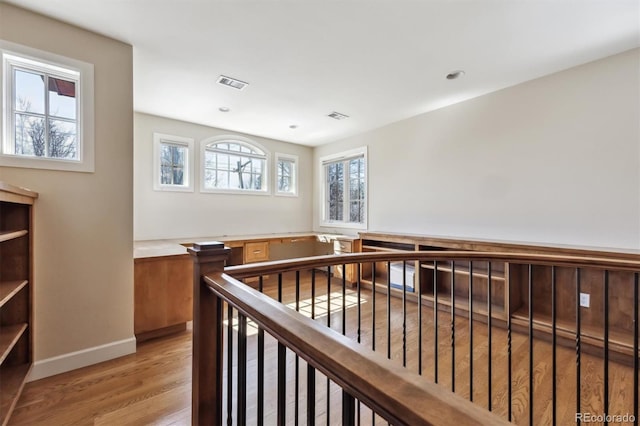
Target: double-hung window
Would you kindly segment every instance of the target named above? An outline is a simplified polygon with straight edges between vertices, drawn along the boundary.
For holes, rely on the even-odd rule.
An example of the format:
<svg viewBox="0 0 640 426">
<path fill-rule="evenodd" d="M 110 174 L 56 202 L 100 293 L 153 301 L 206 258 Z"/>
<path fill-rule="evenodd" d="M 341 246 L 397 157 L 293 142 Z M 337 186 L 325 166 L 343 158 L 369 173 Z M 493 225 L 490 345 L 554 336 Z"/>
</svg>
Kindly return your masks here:
<svg viewBox="0 0 640 426">
<path fill-rule="evenodd" d="M 226 192 L 264 194 L 268 194 L 267 162 L 268 154 L 266 150 L 252 142 L 244 140 L 238 137 L 218 138 L 203 141 L 201 147 L 202 168 L 201 191 L 206 192 Z"/>
<path fill-rule="evenodd" d="M 365 147 L 354 150 L 321 158 L 321 178 L 323 183 L 322 200 L 322 216 L 321 225 L 326 226 L 348 227 L 362 229 L 367 227 L 367 151 Z"/>
<path fill-rule="evenodd" d="M 182 191 L 193 192 L 194 171 L 194 140 L 190 138 L 154 133 L 154 190 Z"/>
<path fill-rule="evenodd" d="M 3 120 L 2 142 L 0 146 L 0 164 L 10 166 L 82 171 L 93 171 L 94 166 L 93 151 L 93 66 L 83 62 L 11 43 L 0 41 L 0 49 L 2 56 L 2 84 Z"/>
</svg>

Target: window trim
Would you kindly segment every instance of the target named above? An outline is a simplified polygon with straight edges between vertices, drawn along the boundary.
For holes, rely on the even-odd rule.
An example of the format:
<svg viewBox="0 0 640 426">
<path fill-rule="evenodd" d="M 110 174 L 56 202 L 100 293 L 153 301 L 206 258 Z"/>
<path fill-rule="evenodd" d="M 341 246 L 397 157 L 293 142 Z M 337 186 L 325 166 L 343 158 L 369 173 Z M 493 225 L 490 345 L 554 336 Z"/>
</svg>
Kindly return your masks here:
<svg viewBox="0 0 640 426">
<path fill-rule="evenodd" d="M 0 40 L 0 55 L 2 62 L 0 69 L 0 96 L 4 113 L 2 117 L 2 129 L 0 139 L 0 166 L 83 172 L 91 173 L 95 171 L 94 103 L 94 65 L 89 63 L 3 40 Z M 21 62 L 23 67 L 36 71 L 42 71 L 38 64 L 44 65 L 46 72 L 55 74 L 55 68 L 75 71 L 79 73 L 77 80 L 77 118 L 78 160 L 45 157 L 20 156 L 12 153 L 11 144 L 15 144 L 12 133 L 14 127 L 11 108 L 11 101 L 13 93 L 13 77 L 10 72 L 11 65 L 5 55 L 18 57 L 11 62 Z M 33 61 L 37 64 L 28 64 Z"/>
<path fill-rule="evenodd" d="M 221 135 L 219 136 L 210 137 L 200 141 L 199 158 L 200 174 L 200 192 L 218 194 L 270 195 L 270 188 L 269 179 L 270 173 L 269 164 L 270 152 L 262 145 L 251 139 L 242 136 L 234 135 Z M 206 171 L 205 162 L 206 153 L 208 145 L 220 143 L 224 142 L 235 143 L 259 150 L 264 152 L 264 168 L 263 175 L 264 189 L 260 190 L 248 189 L 243 190 L 239 189 L 209 188 L 206 187 L 205 175 Z"/>
<path fill-rule="evenodd" d="M 194 192 L 195 144 L 195 140 L 191 138 L 165 134 L 153 132 L 153 190 L 159 191 Z M 168 144 L 182 146 L 187 148 L 187 154 L 185 157 L 185 174 L 187 181 L 187 185 L 165 184 L 161 184 L 161 164 L 160 157 L 162 144 Z"/>
<path fill-rule="evenodd" d="M 298 196 L 298 180 L 299 172 L 298 174 L 299 164 L 299 158 L 297 155 L 281 153 L 275 153 L 274 170 L 274 192 L 276 196 L 294 197 Z M 289 192 L 281 191 L 279 189 L 278 175 L 279 169 L 279 161 L 282 160 L 289 160 L 293 162 L 294 166 L 292 179 L 293 191 Z"/>
<path fill-rule="evenodd" d="M 369 197 L 368 193 L 369 167 L 367 146 L 361 147 L 325 156 L 319 158 L 320 201 L 320 214 L 319 227 L 347 228 L 364 230 L 368 229 L 368 203 Z M 326 193 L 327 189 L 325 175 L 325 164 L 335 162 L 342 160 L 346 160 L 360 156 L 364 157 L 365 165 L 364 170 L 365 178 L 364 223 L 355 222 L 335 221 L 325 219 L 327 215 L 326 206 Z M 344 202 L 348 206 L 348 200 Z"/>
</svg>

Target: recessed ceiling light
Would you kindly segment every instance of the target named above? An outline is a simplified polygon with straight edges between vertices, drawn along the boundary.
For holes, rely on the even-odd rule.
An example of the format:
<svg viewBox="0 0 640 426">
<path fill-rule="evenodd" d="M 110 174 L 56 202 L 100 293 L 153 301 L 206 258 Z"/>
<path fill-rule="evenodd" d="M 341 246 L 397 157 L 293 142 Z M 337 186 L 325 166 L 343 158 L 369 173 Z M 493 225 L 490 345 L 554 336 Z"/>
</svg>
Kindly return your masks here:
<svg viewBox="0 0 640 426">
<path fill-rule="evenodd" d="M 447 74 L 446 78 L 450 80 L 457 79 L 463 77 L 465 74 L 466 73 L 462 70 L 457 70 L 455 71 L 450 72 L 452 73 Z"/>
<path fill-rule="evenodd" d="M 298 125 L 294 124 L 290 125 L 289 126 L 290 129 L 294 129 L 298 128 Z"/>
<path fill-rule="evenodd" d="M 226 107 L 219 107 L 219 111 L 222 112 L 229 112 L 230 110 L 230 108 Z"/>
</svg>

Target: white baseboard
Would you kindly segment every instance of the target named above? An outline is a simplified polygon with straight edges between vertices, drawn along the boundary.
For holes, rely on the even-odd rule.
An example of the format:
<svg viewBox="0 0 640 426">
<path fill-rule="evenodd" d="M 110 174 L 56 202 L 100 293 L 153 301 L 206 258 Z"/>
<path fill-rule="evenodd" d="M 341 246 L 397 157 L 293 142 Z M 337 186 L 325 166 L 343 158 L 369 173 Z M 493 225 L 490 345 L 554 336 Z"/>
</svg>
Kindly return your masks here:
<svg viewBox="0 0 640 426">
<path fill-rule="evenodd" d="M 95 364 L 137 352 L 136 351 L 136 341 L 135 336 L 131 338 L 102 345 L 46 359 L 35 362 L 27 378 L 27 382 L 38 380 L 47 377 Z"/>
</svg>

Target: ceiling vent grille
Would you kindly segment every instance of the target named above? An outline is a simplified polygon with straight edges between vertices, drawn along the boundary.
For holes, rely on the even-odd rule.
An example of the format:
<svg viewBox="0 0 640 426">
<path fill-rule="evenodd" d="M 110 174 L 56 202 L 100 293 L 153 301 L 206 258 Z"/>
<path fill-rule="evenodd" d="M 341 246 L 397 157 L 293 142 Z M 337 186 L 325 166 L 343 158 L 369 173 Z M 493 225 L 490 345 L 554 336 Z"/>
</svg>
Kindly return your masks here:
<svg viewBox="0 0 640 426">
<path fill-rule="evenodd" d="M 220 75 L 217 81 L 219 84 L 234 88 L 239 90 L 243 90 L 249 83 L 238 80 L 227 76 L 221 75 Z"/>
<path fill-rule="evenodd" d="M 338 112 L 336 112 L 335 111 L 331 113 L 327 116 L 337 120 L 342 120 L 348 118 L 349 118 L 349 116 Z"/>
</svg>

